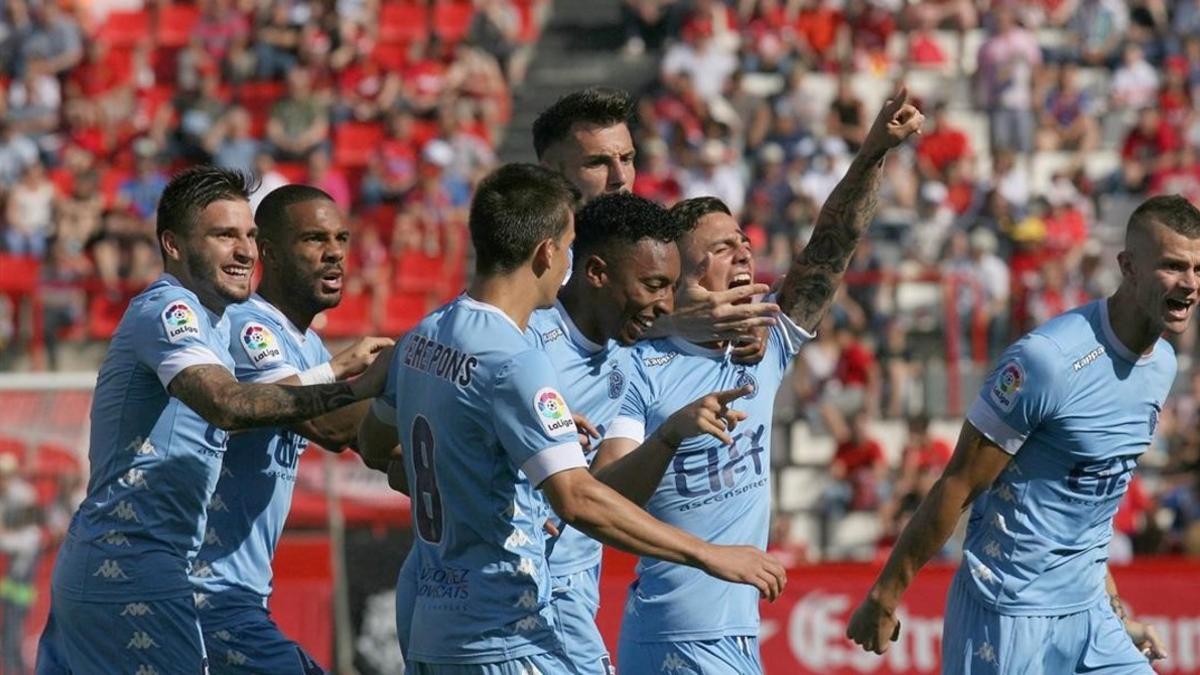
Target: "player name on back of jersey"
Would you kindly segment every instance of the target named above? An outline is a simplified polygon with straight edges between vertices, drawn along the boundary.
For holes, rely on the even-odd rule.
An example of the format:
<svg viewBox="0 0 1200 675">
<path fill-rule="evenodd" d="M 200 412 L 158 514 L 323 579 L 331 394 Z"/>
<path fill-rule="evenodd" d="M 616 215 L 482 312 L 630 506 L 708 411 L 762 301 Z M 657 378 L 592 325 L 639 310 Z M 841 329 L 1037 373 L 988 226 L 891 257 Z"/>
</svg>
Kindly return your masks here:
<svg viewBox="0 0 1200 675">
<path fill-rule="evenodd" d="M 405 366 L 443 379 L 460 387 L 469 386 L 475 368 L 478 364 L 478 359 L 455 348 L 437 342 L 423 335 L 412 333 L 407 341 L 403 362 Z"/>
</svg>

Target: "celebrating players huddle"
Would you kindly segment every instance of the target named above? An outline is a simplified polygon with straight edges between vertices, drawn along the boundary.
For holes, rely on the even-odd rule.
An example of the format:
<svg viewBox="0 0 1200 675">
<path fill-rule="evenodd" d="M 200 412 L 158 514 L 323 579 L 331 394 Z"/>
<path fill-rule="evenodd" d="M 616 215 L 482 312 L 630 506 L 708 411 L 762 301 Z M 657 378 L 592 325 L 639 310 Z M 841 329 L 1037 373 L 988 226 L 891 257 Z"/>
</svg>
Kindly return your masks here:
<svg viewBox="0 0 1200 675">
<path fill-rule="evenodd" d="M 297 464 L 310 439 L 333 451 L 350 446 L 411 498 L 414 544 L 397 581 L 397 630 L 409 674 L 615 673 L 595 622 L 602 543 L 641 556 L 620 634 L 619 664 L 623 673 L 759 674 L 758 602 L 783 593 L 787 571 L 765 551 L 770 514 L 772 404 L 792 359 L 814 334 L 874 213 L 881 168 L 889 152 L 920 130 L 923 118 L 902 90 L 884 104 L 850 167 L 821 210 L 811 237 L 776 290 L 757 284 L 749 242 L 725 204 L 711 196 L 686 200 L 669 209 L 629 193 L 634 173 L 628 95 L 591 88 L 562 98 L 534 124 L 534 144 L 542 165 L 503 165 L 479 184 L 468 216 L 477 269 L 469 289 L 397 340 L 365 338 L 332 358 L 309 325 L 318 313 L 339 303 L 350 231 L 329 196 L 307 185 L 278 188 L 252 217 L 242 176 L 210 168 L 192 169 L 170 181 L 157 210 L 165 274 L 130 303 L 99 374 L 92 412 L 91 481 L 55 563 L 50 617 L 39 646 L 38 673 L 321 673 L 323 669 L 278 630 L 268 614 L 272 558 L 289 508 Z M 1149 672 L 1146 656 L 1162 657 L 1154 630 L 1126 618 L 1102 557 L 1114 511 L 1176 372 L 1173 351 L 1159 334 L 1184 330 L 1199 289 L 1200 213 L 1179 198 L 1155 198 L 1134 213 L 1120 261 L 1124 282 L 1114 298 L 1074 310 L 1041 327 L 1008 350 L 971 409 L 954 458 L 849 625 L 848 637 L 879 653 L 899 634 L 898 597 L 976 497 L 964 562 L 951 593 L 943 660 L 947 672 Z M 257 293 L 249 281 L 256 259 L 263 265 Z"/>
</svg>

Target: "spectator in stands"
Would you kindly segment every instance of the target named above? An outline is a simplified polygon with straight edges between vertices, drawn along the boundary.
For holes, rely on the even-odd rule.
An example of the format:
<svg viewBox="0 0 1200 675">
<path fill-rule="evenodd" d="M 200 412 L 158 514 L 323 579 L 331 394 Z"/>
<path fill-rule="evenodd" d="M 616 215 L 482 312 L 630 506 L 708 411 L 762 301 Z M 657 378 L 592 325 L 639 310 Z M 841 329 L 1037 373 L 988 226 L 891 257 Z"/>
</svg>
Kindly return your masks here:
<svg viewBox="0 0 1200 675">
<path fill-rule="evenodd" d="M 211 160 L 211 155 L 206 146 L 206 141 L 219 123 L 228 107 L 227 103 L 221 99 L 219 91 L 220 82 L 219 75 L 214 69 L 205 73 L 200 79 L 199 88 L 193 91 L 181 90 L 175 101 L 175 106 L 179 114 L 179 125 L 174 139 L 177 146 L 176 154 L 189 161 L 206 163 Z"/>
<path fill-rule="evenodd" d="M 710 20 L 701 18 L 692 20 L 684 27 L 681 41 L 668 48 L 661 63 L 661 77 L 670 89 L 678 87 L 673 81 L 681 74 L 687 75 L 701 100 L 707 102 L 715 100 L 722 94 L 727 80 L 737 67 L 737 60 L 731 52 L 721 47 L 713 37 L 713 28 Z"/>
<path fill-rule="evenodd" d="M 797 14 L 793 23 L 794 31 L 800 39 L 796 45 L 799 57 L 802 62 L 815 70 L 829 71 L 838 65 L 841 55 L 849 46 L 849 33 L 845 18 L 840 9 L 841 3 L 831 0 L 807 0 Z"/>
<path fill-rule="evenodd" d="M 362 203 L 367 206 L 375 205 L 385 201 L 396 202 L 416 184 L 418 147 L 412 131 L 413 116 L 405 110 L 390 114 L 387 121 L 387 135 L 369 162 L 362 183 Z"/>
<path fill-rule="evenodd" d="M 1117 176 L 1114 188 L 1137 194 L 1144 191 L 1152 174 L 1170 161 L 1170 156 L 1182 143 L 1176 131 L 1166 121 L 1156 107 L 1143 108 L 1139 113 L 1136 126 L 1129 131 L 1121 146 L 1122 163 Z"/>
<path fill-rule="evenodd" d="M 82 252 L 86 245 L 100 232 L 104 206 L 104 199 L 99 190 L 99 177 L 93 169 L 87 169 L 73 176 L 73 183 L 70 194 L 60 196 L 56 199 L 55 210 L 54 236 L 72 253 Z"/>
<path fill-rule="evenodd" d="M 1111 68 L 1117 65 L 1121 45 L 1129 23 L 1129 14 L 1126 5 L 1118 0 L 1080 0 L 1067 26 L 1066 33 L 1071 46 L 1069 58 L 1086 66 Z"/>
<path fill-rule="evenodd" d="M 1056 257 L 1047 257 L 1043 262 L 1037 286 L 1028 295 L 1026 312 L 1032 323 L 1038 325 L 1064 312 L 1084 304 L 1089 300 L 1085 292 L 1067 273 L 1063 261 Z"/>
<path fill-rule="evenodd" d="M 1088 93 L 1079 86 L 1077 65 L 1067 63 L 1059 68 L 1056 84 L 1047 91 L 1041 106 L 1037 142 L 1037 149 L 1047 151 L 1064 150 L 1086 152 L 1096 149 L 1099 139 L 1099 127 L 1096 117 L 1099 111 Z"/>
<path fill-rule="evenodd" d="M 1167 532 L 1167 549 L 1172 552 L 1180 552 L 1190 556 L 1200 555 L 1200 464 L 1197 464 L 1175 479 L 1160 501 L 1161 506 L 1169 515 L 1171 519 Z"/>
<path fill-rule="evenodd" d="M 865 135 L 869 121 L 865 114 L 862 99 L 854 92 L 852 79 L 849 73 L 843 72 L 838 79 L 836 94 L 831 104 L 826 120 L 826 135 L 840 139 L 845 143 L 848 155 L 856 152 Z"/>
<path fill-rule="evenodd" d="M 890 63 L 888 48 L 889 42 L 896 29 L 896 14 L 894 4 L 888 0 L 854 0 L 847 5 L 848 24 L 853 52 L 852 61 L 859 71 L 882 73 L 886 71 Z"/>
<path fill-rule="evenodd" d="M 823 548 L 827 548 L 832 529 L 847 511 L 877 511 L 889 496 L 887 479 L 888 463 L 881 446 L 869 433 L 870 415 L 864 410 L 854 414 L 847 434 L 838 438 L 835 452 L 829 471 L 829 481 L 819 501 L 822 514 Z"/>
<path fill-rule="evenodd" d="M 1041 50 L 1033 33 L 1020 26 L 1011 8 L 1001 4 L 994 11 L 995 29 L 980 47 L 977 62 L 977 86 L 976 105 L 988 113 L 991 149 L 993 154 L 1002 149 L 1011 149 L 1026 153 L 1032 151 L 1035 131 L 1032 104 L 1032 86 L 1033 70 L 1041 64 Z"/>
<path fill-rule="evenodd" d="M 0 551 L 7 559 L 6 569 L 0 583 L 0 624 L 3 632 L 0 641 L 0 663 L 3 667 L 3 672 L 21 674 L 26 672 L 23 656 L 25 619 L 35 599 L 36 591 L 34 580 L 37 559 L 41 549 L 41 534 L 38 526 L 39 514 L 34 489 L 18 475 L 18 461 L 15 454 L 0 454 Z"/>
<path fill-rule="evenodd" d="M 257 79 L 275 79 L 282 76 L 287 76 L 291 79 L 290 75 L 297 63 L 297 57 L 301 40 L 301 26 L 293 22 L 288 2 L 276 0 L 269 3 L 267 14 L 256 28 L 254 34 L 254 39 Z"/>
<path fill-rule="evenodd" d="M 258 205 L 265 196 L 277 188 L 290 183 L 288 179 L 277 170 L 274 158 L 269 152 L 262 151 L 255 158 L 254 173 L 258 180 L 258 186 L 250 193 L 249 200 L 252 210 L 256 210 Z"/>
<path fill-rule="evenodd" d="M 312 89 L 312 76 L 307 69 L 297 68 L 289 71 L 287 75 L 288 89 L 287 96 L 279 101 L 272 107 L 267 125 L 267 137 L 272 146 L 275 157 L 284 161 L 303 160 L 310 152 L 319 147 L 327 148 L 329 136 L 329 120 L 327 108 L 314 97 Z"/>
<path fill-rule="evenodd" d="M 1018 214 L 1023 213 L 1026 206 L 1029 202 L 1032 194 L 1027 172 L 1018 164 L 1016 154 L 1008 149 L 997 152 L 993 155 L 990 188 L 1007 203 L 1008 207 L 1016 210 Z"/>
<path fill-rule="evenodd" d="M 731 160 L 726 146 L 721 140 L 711 139 L 704 143 L 699 154 L 698 166 L 684 176 L 682 181 L 683 195 L 684 199 L 703 196 L 716 196 L 726 204 L 734 216 L 738 217 L 745 205 L 746 185 Z"/>
<path fill-rule="evenodd" d="M 397 215 L 396 233 L 393 237 L 393 251 L 399 251 L 415 242 L 410 233 L 420 233 L 421 248 L 426 256 L 440 257 L 447 244 L 459 245 L 455 230 L 461 219 L 461 209 L 455 207 L 446 176 L 446 170 L 453 160 L 453 151 L 445 141 L 436 139 L 426 144 L 422 151 L 417 184 L 406 196 L 402 207 Z"/>
<path fill-rule="evenodd" d="M 40 258 L 45 254 L 47 237 L 52 233 L 53 211 L 55 195 L 54 185 L 47 179 L 42 163 L 36 160 L 26 168 L 20 179 L 9 191 L 5 211 L 6 228 L 4 234 L 5 246 L 10 253 Z"/>
<path fill-rule="evenodd" d="M 204 146 L 207 152 L 211 154 L 213 164 L 222 168 L 238 170 L 247 173 L 253 173 L 255 168 L 255 159 L 263 150 L 263 143 L 252 131 L 252 119 L 248 110 L 240 106 L 232 106 L 211 129 L 204 140 Z"/>
<path fill-rule="evenodd" d="M 954 161 L 971 159 L 971 147 L 969 138 L 963 131 L 950 123 L 947 111 L 947 104 L 942 100 L 933 105 L 932 122 L 932 129 L 924 128 L 916 146 L 917 166 L 922 179 L 945 182 L 947 165 Z"/>
<path fill-rule="evenodd" d="M 638 57 L 648 48 L 656 50 L 660 48 L 666 39 L 675 33 L 681 12 L 678 0 L 621 0 L 621 15 L 626 41 L 621 52 L 628 57 Z"/>
<path fill-rule="evenodd" d="M 153 142 L 143 138 L 135 142 L 135 174 L 120 184 L 115 207 L 127 211 L 140 220 L 152 223 L 155 217 L 158 201 L 168 182 L 168 177 L 160 167 L 157 155 L 158 149 Z"/>
<path fill-rule="evenodd" d="M 916 68 L 941 69 L 951 62 L 952 57 L 938 40 L 932 20 L 923 16 L 919 16 L 915 19 L 916 25 L 908 34 L 908 46 L 905 61 L 906 66 Z M 923 4 L 930 3 L 918 3 L 912 6 L 919 7 Z"/>
<path fill-rule="evenodd" d="M 909 23 L 917 25 L 927 25 L 933 27 L 947 27 L 963 33 L 974 28 L 979 24 L 977 4 L 969 0 L 924 0 L 911 3 L 907 7 Z"/>
<path fill-rule="evenodd" d="M 1109 564 L 1125 565 L 1133 561 L 1136 544 L 1135 540 L 1146 530 L 1149 515 L 1153 514 L 1154 504 L 1146 490 L 1141 476 L 1134 473 L 1113 519 L 1113 536 L 1108 548 L 1108 558 Z"/>
<path fill-rule="evenodd" d="M 682 184 L 677 171 L 669 158 L 667 145 L 660 137 L 653 137 L 641 141 L 639 145 L 642 151 L 636 158 L 641 161 L 633 183 L 632 192 L 669 207 L 682 198 Z"/>
<path fill-rule="evenodd" d="M 12 64 L 11 75 L 20 76 L 32 61 L 41 61 L 46 72 L 53 76 L 66 72 L 81 61 L 83 54 L 83 44 L 81 31 L 77 21 L 54 0 L 27 2 L 20 0 L 11 3 L 13 24 L 16 40 L 16 58 Z"/>
<path fill-rule="evenodd" d="M 199 17 L 191 32 L 197 45 L 210 57 L 213 63 L 222 63 L 239 42 L 244 42 L 249 36 L 250 28 L 243 14 L 234 4 L 233 0 L 199 0 Z"/>
<path fill-rule="evenodd" d="M 933 436 L 929 431 L 930 419 L 925 413 L 909 416 L 907 423 L 907 437 L 901 451 L 900 461 L 892 492 L 892 500 L 888 506 L 884 508 L 883 513 L 894 512 L 899 508 L 899 501 L 914 495 L 918 502 L 926 496 L 950 460 L 952 453 L 951 445 L 944 439 Z M 890 518 L 884 515 L 883 519 L 886 523 Z"/>
<path fill-rule="evenodd" d="M 445 167 L 445 185 L 450 191 L 452 200 L 455 206 L 464 207 L 468 206 L 474 185 L 495 167 L 497 159 L 489 144 L 464 126 L 463 117 L 467 115 L 469 109 L 462 106 L 445 106 L 439 113 L 439 138 L 444 142 L 451 152 L 449 163 Z"/>
<path fill-rule="evenodd" d="M 49 71 L 47 61 L 31 60 L 26 65 L 23 76 L 13 80 L 9 86 L 7 100 L 8 106 L 7 117 L 10 124 L 37 142 L 44 155 L 55 145 L 54 135 L 59 123 L 62 101 L 61 82 Z"/>
<path fill-rule="evenodd" d="M 401 80 L 397 72 L 385 69 L 377 60 L 359 51 L 357 60 L 340 72 L 338 86 L 340 94 L 334 106 L 333 114 L 335 121 L 355 120 L 367 122 L 383 118 L 396 106 L 401 94 Z"/>
<path fill-rule="evenodd" d="M 17 182 L 25 172 L 26 168 L 39 161 L 39 152 L 36 144 L 8 120 L 5 115 L 0 114 L 0 194 L 7 187 Z M 3 100 L 2 92 L 0 92 L 0 100 Z"/>
<path fill-rule="evenodd" d="M 521 22 L 514 6 L 504 0 L 477 0 L 475 13 L 473 15 L 465 38 L 468 43 L 491 55 L 501 66 L 510 84 L 517 86 L 523 82 L 528 59 L 528 51 L 520 43 Z"/>
<path fill-rule="evenodd" d="M 339 168 L 332 166 L 329 153 L 322 149 L 316 149 L 309 154 L 307 160 L 307 174 L 306 183 L 320 189 L 332 197 L 334 201 L 341 209 L 349 210 L 353 204 L 351 189 L 347 177 Z"/>
<path fill-rule="evenodd" d="M 1160 80 L 1157 69 L 1148 62 L 1141 47 L 1135 44 L 1129 44 L 1124 47 L 1122 64 L 1113 74 L 1111 82 L 1111 103 L 1114 109 L 1131 111 L 1143 109 L 1156 103 Z"/>
<path fill-rule="evenodd" d="M 42 309 L 41 316 L 48 363 L 51 370 L 59 370 L 59 356 L 60 334 L 83 321 L 87 310 L 87 295 L 85 289 L 88 280 L 94 277 L 95 267 L 83 248 L 67 237 L 53 236 L 47 242 L 47 253 L 41 267 L 40 296 Z"/>
</svg>

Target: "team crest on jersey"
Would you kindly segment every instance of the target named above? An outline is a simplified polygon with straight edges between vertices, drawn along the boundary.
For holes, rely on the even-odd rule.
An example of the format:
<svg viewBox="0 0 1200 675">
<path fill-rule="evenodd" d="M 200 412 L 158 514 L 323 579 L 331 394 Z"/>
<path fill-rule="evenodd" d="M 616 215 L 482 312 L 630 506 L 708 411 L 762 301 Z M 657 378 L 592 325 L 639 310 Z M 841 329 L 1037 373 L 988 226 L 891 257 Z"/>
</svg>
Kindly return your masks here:
<svg viewBox="0 0 1200 675">
<path fill-rule="evenodd" d="M 539 390 L 536 394 L 534 400 L 534 408 L 545 432 L 553 437 L 575 433 L 575 425 L 565 401 L 555 389 L 548 387 Z"/>
<path fill-rule="evenodd" d="M 1025 379 L 1025 373 L 1018 362 L 1012 361 L 1003 366 L 996 378 L 990 393 L 993 402 L 1004 411 L 1008 412 L 1012 410 Z"/>
<path fill-rule="evenodd" d="M 614 368 L 608 375 L 608 395 L 610 399 L 616 399 L 621 396 L 625 388 L 625 377 L 618 369 Z"/>
<path fill-rule="evenodd" d="M 755 398 L 759 390 L 757 380 L 751 373 L 744 369 L 741 369 L 735 382 L 735 388 L 740 388 L 749 385 L 751 389 L 750 393 L 743 397 L 746 399 L 751 399 Z"/>
<path fill-rule="evenodd" d="M 163 311 L 162 320 L 169 342 L 175 343 L 189 336 L 200 337 L 200 331 L 199 320 L 195 311 L 185 301 L 174 301 Z"/>
<path fill-rule="evenodd" d="M 248 357 L 253 365 L 258 368 L 283 361 L 283 355 L 278 340 L 269 328 L 262 324 L 256 322 L 252 322 L 245 325 L 241 332 L 241 343 Z"/>
</svg>

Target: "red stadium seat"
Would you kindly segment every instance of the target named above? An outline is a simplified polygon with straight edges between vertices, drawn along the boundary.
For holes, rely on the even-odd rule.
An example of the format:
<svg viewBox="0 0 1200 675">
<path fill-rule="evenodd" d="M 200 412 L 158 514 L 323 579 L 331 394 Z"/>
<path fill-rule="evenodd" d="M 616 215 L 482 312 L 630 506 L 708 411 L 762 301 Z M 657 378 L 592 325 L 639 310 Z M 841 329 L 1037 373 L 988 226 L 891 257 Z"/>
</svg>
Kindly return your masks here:
<svg viewBox="0 0 1200 675">
<path fill-rule="evenodd" d="M 384 130 L 380 124 L 367 122 L 347 122 L 336 127 L 334 131 L 334 163 L 342 168 L 357 167 L 365 167 L 376 152 L 385 135 Z"/>
<path fill-rule="evenodd" d="M 371 60 L 377 63 L 386 71 L 401 72 L 407 65 L 410 46 L 407 42 L 394 42 L 382 43 L 377 44 L 371 55 Z"/>
<path fill-rule="evenodd" d="M 0 254 L 0 293 L 17 294 L 31 294 L 36 289 L 40 272 L 40 262 L 35 258 Z"/>
<path fill-rule="evenodd" d="M 240 104 L 248 109 L 252 114 L 257 112 L 268 113 L 275 102 L 286 95 L 286 86 L 284 82 L 268 81 L 250 81 L 241 85 L 237 93 L 237 98 Z"/>
<path fill-rule="evenodd" d="M 372 324 L 370 316 L 370 297 L 364 293 L 343 292 L 341 301 L 338 306 L 323 313 L 325 323 L 320 332 L 325 336 L 331 338 L 355 338 L 364 336 L 372 333 Z"/>
<path fill-rule="evenodd" d="M 307 166 L 302 162 L 277 162 L 275 169 L 291 183 L 299 183 L 303 184 L 307 182 L 308 174 Z"/>
<path fill-rule="evenodd" d="M 439 256 L 429 256 L 417 251 L 406 251 L 395 258 L 395 272 L 393 289 L 397 291 L 413 291 L 428 292 L 438 290 L 443 282 L 443 274 L 445 266 L 444 259 Z"/>
<path fill-rule="evenodd" d="M 150 35 L 150 19 L 148 11 L 115 11 L 110 13 L 104 23 L 96 33 L 96 39 L 105 42 L 114 47 L 135 47 L 140 40 Z"/>
<path fill-rule="evenodd" d="M 455 44 L 459 42 L 466 36 L 474 11 L 473 5 L 468 2 L 457 2 L 452 0 L 448 2 L 440 2 L 435 5 L 434 12 L 433 29 L 446 43 Z"/>
<path fill-rule="evenodd" d="M 100 177 L 100 191 L 104 198 L 105 206 L 106 210 L 114 205 L 117 198 L 120 186 L 123 182 L 132 176 L 132 173 L 126 170 L 110 168 L 103 171 Z"/>
<path fill-rule="evenodd" d="M 428 12 L 424 4 L 415 2 L 386 2 L 380 7 L 379 22 L 379 39 L 381 43 L 399 43 L 410 42 L 425 38 L 429 31 Z"/>
<path fill-rule="evenodd" d="M 114 298 L 105 293 L 98 293 L 90 299 L 88 310 L 88 331 L 91 338 L 99 340 L 107 340 L 111 338 L 119 324 L 132 297 L 124 294 Z"/>
<path fill-rule="evenodd" d="M 159 15 L 158 36 L 158 45 L 165 47 L 181 48 L 189 43 L 191 35 L 199 17 L 199 10 L 195 5 L 181 4 L 169 4 L 162 7 Z"/>
<path fill-rule="evenodd" d="M 401 335 L 417 324 L 429 310 L 430 304 L 427 293 L 421 292 L 412 292 L 392 291 L 386 303 L 385 310 L 378 329 L 380 334 L 393 337 Z"/>
</svg>

